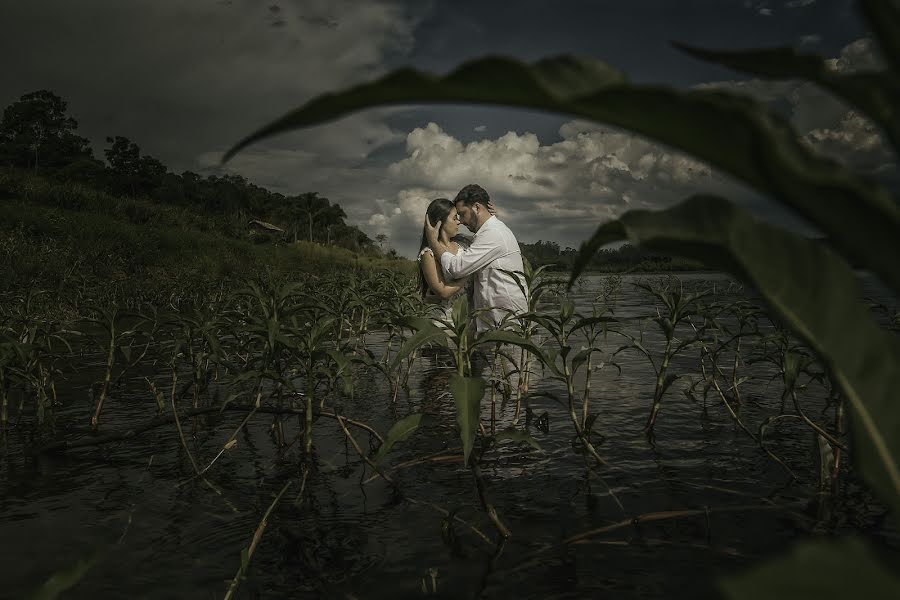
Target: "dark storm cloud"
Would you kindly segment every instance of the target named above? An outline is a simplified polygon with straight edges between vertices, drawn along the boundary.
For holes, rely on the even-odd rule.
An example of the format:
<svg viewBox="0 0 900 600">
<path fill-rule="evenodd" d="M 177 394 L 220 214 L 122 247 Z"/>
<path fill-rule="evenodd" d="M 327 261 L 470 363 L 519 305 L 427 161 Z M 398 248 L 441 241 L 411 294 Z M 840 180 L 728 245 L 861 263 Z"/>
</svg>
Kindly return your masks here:
<svg viewBox="0 0 900 600">
<path fill-rule="evenodd" d="M 686 86 L 721 77 L 726 72 L 685 57 L 669 44 L 672 40 L 710 48 L 736 48 L 796 45 L 814 35 L 821 41 L 820 50 L 831 55 L 863 33 L 862 25 L 851 0 L 833 0 L 806 3 L 777 1 L 763 3 L 779 18 L 766 18 L 759 15 L 760 3 L 743 0 L 633 0 L 618 2 L 556 2 L 551 9 L 541 0 L 522 0 L 513 4 L 463 0 L 438 4 L 417 30 L 416 53 L 418 64 L 441 71 L 451 68 L 460 60 L 477 57 L 485 53 L 501 54 L 532 60 L 551 54 L 568 53 L 590 56 L 610 63 L 627 73 L 635 82 L 658 82 Z"/>
<path fill-rule="evenodd" d="M 369 79 L 383 71 L 386 54 L 409 50 L 414 23 L 404 8 L 391 3 L 319 2 L 283 2 L 272 6 L 250 1 L 237 1 L 226 5 L 210 2 L 115 2 L 86 0 L 77 2 L 8 3 L 3 9 L 4 29 L 0 49 L 7 56 L 18 56 L 0 82 L 0 99 L 5 105 L 33 89 L 49 88 L 70 101 L 70 111 L 80 122 L 82 131 L 97 142 L 112 134 L 125 135 L 174 168 L 192 168 L 198 154 L 224 149 L 254 129 L 318 93 Z M 273 18 L 283 24 L 272 30 Z"/>
</svg>

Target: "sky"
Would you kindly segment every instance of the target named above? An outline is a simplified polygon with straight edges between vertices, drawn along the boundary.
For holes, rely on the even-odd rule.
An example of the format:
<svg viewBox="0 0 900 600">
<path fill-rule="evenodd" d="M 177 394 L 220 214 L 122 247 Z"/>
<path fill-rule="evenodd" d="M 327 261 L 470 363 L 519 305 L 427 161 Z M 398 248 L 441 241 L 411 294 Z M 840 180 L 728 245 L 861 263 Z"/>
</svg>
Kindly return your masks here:
<svg viewBox="0 0 900 600">
<path fill-rule="evenodd" d="M 482 1 L 218 0 L 36 0 L 32 2 L 0 0 L 0 56 L 7 57 L 0 83 L 0 107 L 31 91 L 48 88 L 68 101 L 70 112 L 101 158 L 106 136 L 125 135 L 177 173 L 188 170 L 204 174 L 236 173 L 265 188 L 290 196 L 313 190 L 342 206 L 351 222 L 373 237 L 383 232 L 401 256 L 416 256 L 426 207 L 431 198 L 452 197 L 468 182 L 485 187 L 520 242 L 550 241 L 577 248 L 598 225 L 632 208 L 664 208 L 694 193 L 724 194 L 765 219 L 803 229 L 802 223 L 704 163 L 624 131 L 535 111 L 440 104 L 370 109 L 327 124 L 274 137 L 252 145 L 223 166 L 220 156 L 238 140 L 318 95 L 369 81 L 405 65 L 444 74 L 468 59 L 501 54 L 528 61 L 566 53 L 599 59 L 623 71 L 633 83 L 669 85 L 681 89 L 713 86 L 749 94 L 785 113 L 810 146 L 861 171 L 890 179 L 896 176 L 892 156 L 871 124 L 808 83 L 758 81 L 686 56 L 670 46 L 671 40 L 713 49 L 790 46 L 829 57 L 837 69 L 849 71 L 879 67 L 880 59 L 851 0 L 628 0 Z"/>
</svg>

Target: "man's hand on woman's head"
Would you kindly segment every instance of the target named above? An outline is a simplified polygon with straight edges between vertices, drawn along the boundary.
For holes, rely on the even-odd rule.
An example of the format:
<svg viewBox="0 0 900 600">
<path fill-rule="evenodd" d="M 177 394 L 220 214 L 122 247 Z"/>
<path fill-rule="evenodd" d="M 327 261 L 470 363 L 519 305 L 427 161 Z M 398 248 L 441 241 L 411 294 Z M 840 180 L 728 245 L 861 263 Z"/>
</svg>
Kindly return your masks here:
<svg viewBox="0 0 900 600">
<path fill-rule="evenodd" d="M 436 226 L 432 226 L 427 215 L 426 214 L 425 220 L 424 231 L 426 236 L 426 240 L 431 244 L 437 242 L 442 222 L 440 221 L 437 222 Z"/>
</svg>

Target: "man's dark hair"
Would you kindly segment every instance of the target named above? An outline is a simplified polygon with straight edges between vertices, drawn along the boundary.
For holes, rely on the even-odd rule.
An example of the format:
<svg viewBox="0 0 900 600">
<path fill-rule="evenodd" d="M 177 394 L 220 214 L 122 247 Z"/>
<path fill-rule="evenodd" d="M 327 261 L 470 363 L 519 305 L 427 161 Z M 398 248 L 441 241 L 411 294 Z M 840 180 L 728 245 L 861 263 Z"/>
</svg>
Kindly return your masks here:
<svg viewBox="0 0 900 600">
<path fill-rule="evenodd" d="M 490 200 L 488 193 L 480 186 L 476 184 L 469 184 L 462 188 L 456 196 L 453 203 L 462 202 L 465 206 L 472 207 L 476 202 L 486 206 Z"/>
</svg>

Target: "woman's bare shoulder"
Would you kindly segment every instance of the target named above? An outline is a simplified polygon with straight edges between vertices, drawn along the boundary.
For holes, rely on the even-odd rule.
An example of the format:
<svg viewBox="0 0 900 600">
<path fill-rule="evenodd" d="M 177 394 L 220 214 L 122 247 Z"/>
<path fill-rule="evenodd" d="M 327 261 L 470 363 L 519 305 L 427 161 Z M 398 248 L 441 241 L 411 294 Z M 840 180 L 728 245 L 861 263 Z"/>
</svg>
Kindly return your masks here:
<svg viewBox="0 0 900 600">
<path fill-rule="evenodd" d="M 430 247 L 426 246 L 426 247 L 422 248 L 419 253 L 416 260 L 421 261 L 425 256 L 429 256 L 434 259 L 434 254 Z"/>
</svg>

